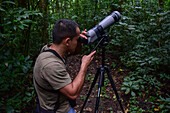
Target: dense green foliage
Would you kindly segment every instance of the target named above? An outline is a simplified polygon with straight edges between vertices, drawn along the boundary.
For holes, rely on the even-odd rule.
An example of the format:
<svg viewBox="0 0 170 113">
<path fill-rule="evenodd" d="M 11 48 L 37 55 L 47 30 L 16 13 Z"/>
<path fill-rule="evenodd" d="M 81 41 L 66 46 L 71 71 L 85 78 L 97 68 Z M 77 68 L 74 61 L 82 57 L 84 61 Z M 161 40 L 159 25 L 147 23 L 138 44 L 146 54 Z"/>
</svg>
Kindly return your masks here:
<svg viewBox="0 0 170 113">
<path fill-rule="evenodd" d="M 128 104 L 130 104 L 129 108 L 130 112 L 144 111 L 147 112 L 153 112 L 158 110 L 163 113 L 168 111 L 170 108 L 170 101 L 169 90 L 167 84 L 170 79 L 169 69 L 170 69 L 169 63 L 170 55 L 170 19 L 169 21 L 170 13 L 170 1 L 146 0 L 81 0 L 35 0 L 33 1 L 29 0 L 22 3 L 16 0 L 7 1 L 1 0 L 0 5 L 0 23 L 1 21 L 0 28 L 0 71 L 0 111 L 13 112 L 23 112 L 29 109 L 33 109 L 34 105 L 30 102 L 35 100 L 32 79 L 32 71 L 34 59 L 38 55 L 39 51 L 44 44 L 51 42 L 51 34 L 53 26 L 58 19 L 67 18 L 75 20 L 80 26 L 81 30 L 87 29 L 88 31 L 108 15 L 117 9 L 121 13 L 122 17 L 120 21 L 106 30 L 110 37 L 110 42 L 107 50 L 121 60 L 122 65 L 126 66 L 130 75 L 124 78 L 122 89 L 130 98 Z M 138 106 L 140 100 L 144 104 L 150 106 L 146 109 Z M 89 46 L 84 46 L 89 50 Z"/>
<path fill-rule="evenodd" d="M 115 29 L 122 29 L 122 32 L 115 32 L 116 38 L 112 40 L 112 45 L 117 45 L 123 50 L 123 54 L 119 57 L 124 65 L 127 66 L 130 71 L 130 76 L 125 77 L 123 83 L 122 90 L 125 90 L 125 94 L 131 94 L 130 102 L 130 111 L 139 111 L 141 112 L 146 110 L 147 112 L 153 109 L 160 109 L 161 112 L 167 112 L 170 107 L 170 104 L 167 102 L 170 102 L 170 96 L 168 95 L 168 91 L 162 95 L 160 92 L 162 91 L 165 84 L 165 80 L 169 80 L 170 76 L 168 72 L 169 66 L 169 59 L 170 59 L 169 55 L 170 49 L 169 32 L 170 28 L 169 19 L 170 12 L 164 9 L 156 7 L 159 2 L 153 1 L 146 2 L 147 1 L 135 2 L 134 1 L 133 6 L 130 3 L 129 5 L 125 4 L 128 10 L 122 13 L 126 15 L 122 21 L 121 25 L 124 26 L 119 26 Z M 142 99 L 145 96 L 143 104 L 150 105 L 147 103 L 153 102 L 153 104 L 148 110 L 140 108 L 136 105 L 138 100 Z M 165 98 L 166 102 L 160 98 L 163 96 Z M 127 15 L 129 11 L 132 11 L 131 15 Z M 142 94 L 145 92 L 147 94 Z M 162 101 L 160 105 L 158 104 Z M 136 97 L 141 97 L 139 98 Z"/>
</svg>

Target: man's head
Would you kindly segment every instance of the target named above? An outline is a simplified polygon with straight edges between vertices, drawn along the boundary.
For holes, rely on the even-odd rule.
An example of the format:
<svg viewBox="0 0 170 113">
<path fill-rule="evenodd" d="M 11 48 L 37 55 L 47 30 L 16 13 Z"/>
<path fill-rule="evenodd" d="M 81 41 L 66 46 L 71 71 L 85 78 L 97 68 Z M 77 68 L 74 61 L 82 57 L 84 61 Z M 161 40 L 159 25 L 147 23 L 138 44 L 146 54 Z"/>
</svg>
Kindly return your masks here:
<svg viewBox="0 0 170 113">
<path fill-rule="evenodd" d="M 71 40 L 76 36 L 80 34 L 77 34 L 76 29 L 79 28 L 78 24 L 72 20 L 66 19 L 62 19 L 58 21 L 55 25 L 53 29 L 53 35 L 52 33 L 53 39 L 53 43 L 56 44 L 60 44 L 64 39 L 69 37 Z"/>
<path fill-rule="evenodd" d="M 77 51 L 81 51 L 81 44 L 77 42 L 79 41 L 78 40 L 80 35 L 80 30 L 78 24 L 72 20 L 66 19 L 62 19 L 58 21 L 55 25 L 53 31 L 53 43 L 59 45 L 61 44 L 65 46 L 62 47 L 67 49 L 66 50 L 68 53 L 75 54 L 75 51 L 77 54 Z M 79 47 L 80 49 L 78 49 Z"/>
</svg>

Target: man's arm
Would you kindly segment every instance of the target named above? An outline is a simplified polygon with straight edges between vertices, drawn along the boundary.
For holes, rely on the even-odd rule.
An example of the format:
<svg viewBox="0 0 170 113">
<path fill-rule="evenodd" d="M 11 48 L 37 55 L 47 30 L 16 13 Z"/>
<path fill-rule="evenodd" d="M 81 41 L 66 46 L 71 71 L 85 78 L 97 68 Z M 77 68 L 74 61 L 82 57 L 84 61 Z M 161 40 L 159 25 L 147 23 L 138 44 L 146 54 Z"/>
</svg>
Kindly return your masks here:
<svg viewBox="0 0 170 113">
<path fill-rule="evenodd" d="M 71 99 L 73 99 L 73 100 L 77 98 L 79 95 L 82 89 L 84 83 L 85 77 L 87 70 L 88 67 L 93 59 L 94 55 L 96 52 L 97 51 L 92 52 L 91 54 L 83 56 L 82 61 L 82 62 L 79 73 L 78 74 L 74 80 L 73 81 L 73 82 L 63 88 L 62 87 L 59 91 Z"/>
</svg>

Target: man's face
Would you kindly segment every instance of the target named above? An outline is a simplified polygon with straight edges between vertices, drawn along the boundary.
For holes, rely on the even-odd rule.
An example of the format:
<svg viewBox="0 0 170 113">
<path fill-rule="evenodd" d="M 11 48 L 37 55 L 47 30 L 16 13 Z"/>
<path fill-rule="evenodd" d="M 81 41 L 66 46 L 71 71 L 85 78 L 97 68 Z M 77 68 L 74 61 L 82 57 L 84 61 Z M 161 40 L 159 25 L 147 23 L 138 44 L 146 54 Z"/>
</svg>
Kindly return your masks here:
<svg viewBox="0 0 170 113">
<path fill-rule="evenodd" d="M 80 34 L 80 30 L 77 26 L 76 30 L 77 36 L 76 36 L 73 38 L 72 39 L 70 45 L 70 51 L 72 55 L 75 51 L 77 46 L 77 45 Z"/>
</svg>

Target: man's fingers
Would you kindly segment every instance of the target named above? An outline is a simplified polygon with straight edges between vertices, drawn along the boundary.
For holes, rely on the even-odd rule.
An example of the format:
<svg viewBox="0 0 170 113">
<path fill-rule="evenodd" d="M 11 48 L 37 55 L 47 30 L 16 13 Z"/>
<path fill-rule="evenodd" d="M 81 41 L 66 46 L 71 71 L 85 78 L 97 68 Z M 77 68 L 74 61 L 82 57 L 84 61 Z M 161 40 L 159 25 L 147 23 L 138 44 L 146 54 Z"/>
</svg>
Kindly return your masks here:
<svg viewBox="0 0 170 113">
<path fill-rule="evenodd" d="M 81 32 L 80 37 L 87 39 L 87 37 L 85 35 L 87 34 L 86 30 L 87 32 L 86 28 L 83 32 L 82 30 L 82 34 Z"/>
<path fill-rule="evenodd" d="M 86 30 L 87 32 L 86 28 L 83 32 L 82 30 L 82 34 L 87 34 Z"/>
<path fill-rule="evenodd" d="M 97 51 L 94 51 L 88 55 L 92 57 L 96 52 Z"/>
<path fill-rule="evenodd" d="M 92 55 L 91 60 L 93 60 L 94 56 L 93 57 Z"/>
<path fill-rule="evenodd" d="M 87 37 L 85 35 L 81 34 L 80 35 L 81 37 L 87 39 Z"/>
<path fill-rule="evenodd" d="M 87 32 L 86 31 L 82 31 L 81 35 L 82 34 L 87 34 Z"/>
</svg>

